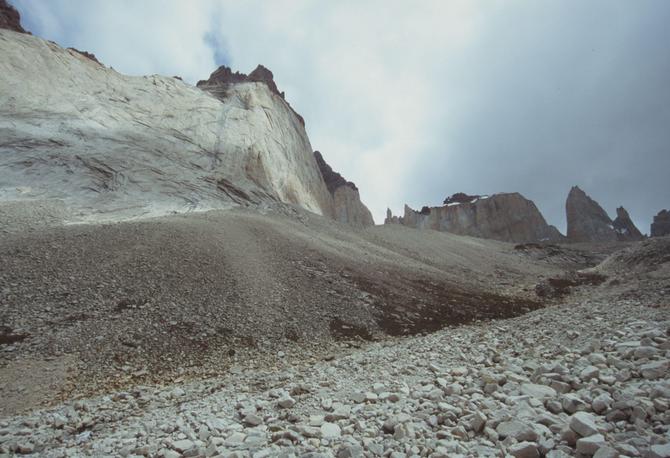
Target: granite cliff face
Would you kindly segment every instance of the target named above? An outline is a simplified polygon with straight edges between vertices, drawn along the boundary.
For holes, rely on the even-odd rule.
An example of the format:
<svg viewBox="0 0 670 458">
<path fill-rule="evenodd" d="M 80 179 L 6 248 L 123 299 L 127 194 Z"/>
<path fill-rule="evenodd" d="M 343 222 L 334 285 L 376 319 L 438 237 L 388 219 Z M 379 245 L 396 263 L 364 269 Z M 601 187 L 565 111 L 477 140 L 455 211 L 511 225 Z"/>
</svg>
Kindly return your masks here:
<svg viewBox="0 0 670 458">
<path fill-rule="evenodd" d="M 653 237 L 658 237 L 670 235 L 670 211 L 664 209 L 659 212 L 654 218 L 650 230 L 650 235 Z"/>
<path fill-rule="evenodd" d="M 449 203 L 440 207 L 424 207 L 419 213 L 406 205 L 403 217 L 395 217 L 388 211 L 385 223 L 398 223 L 419 229 L 430 229 L 458 234 L 518 243 L 544 241 L 560 241 L 564 238 L 555 227 L 548 225 L 534 203 L 518 193 L 501 193 L 490 196 L 469 196 L 459 193 L 447 199 Z"/>
<path fill-rule="evenodd" d="M 368 208 L 361 202 L 358 189 L 353 182 L 348 181 L 328 165 L 319 151 L 315 151 L 314 154 L 315 159 L 328 190 L 332 196 L 334 208 L 334 216 L 336 220 L 356 226 L 374 226 L 374 221 L 372 215 Z"/>
<path fill-rule="evenodd" d="M 612 223 L 612 225 L 619 241 L 639 241 L 644 239 L 643 235 L 633 223 L 628 213 L 622 206 L 616 209 L 617 216 Z"/>
<path fill-rule="evenodd" d="M 222 100 L 226 98 L 227 93 L 231 85 L 248 82 L 255 82 L 265 84 L 271 92 L 285 99 L 285 92 L 280 92 L 274 80 L 274 76 L 272 72 L 264 66 L 259 64 L 249 75 L 238 72 L 233 72 L 232 69 L 224 65 L 213 72 L 207 80 L 201 80 L 197 83 L 197 87 L 206 90 Z M 292 110 L 295 116 L 299 119 L 300 123 L 304 126 L 304 119 L 296 112 Z M 291 106 L 286 102 L 287 106 Z"/>
<path fill-rule="evenodd" d="M 573 186 L 568 195 L 566 202 L 567 232 L 567 236 L 570 241 L 579 242 L 612 242 L 618 240 L 617 233 L 614 229 L 612 221 L 602 207 L 577 186 Z"/>
<path fill-rule="evenodd" d="M 302 120 L 290 107 L 276 88 L 270 71 L 260 66 L 248 76 L 220 69 L 198 89 L 174 78 L 155 76 L 133 77 L 122 75 L 100 64 L 91 57 L 30 35 L 0 29 L 0 156 L 4 159 L 0 172 L 0 203 L 17 202 L 27 205 L 47 202 L 47 206 L 59 209 L 66 221 L 115 220 L 187 211 L 225 208 L 235 205 L 270 205 L 277 201 L 297 205 L 315 213 L 345 221 L 365 222 L 357 192 L 345 191 L 329 192 L 313 154 Z"/>
</svg>

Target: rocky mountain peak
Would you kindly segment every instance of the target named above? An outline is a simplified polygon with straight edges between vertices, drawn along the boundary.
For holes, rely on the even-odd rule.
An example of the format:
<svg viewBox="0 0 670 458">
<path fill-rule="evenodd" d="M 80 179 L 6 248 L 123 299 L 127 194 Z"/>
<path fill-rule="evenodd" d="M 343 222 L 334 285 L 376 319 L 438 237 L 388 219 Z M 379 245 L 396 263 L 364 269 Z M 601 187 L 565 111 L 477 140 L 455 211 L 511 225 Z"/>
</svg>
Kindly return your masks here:
<svg viewBox="0 0 670 458">
<path fill-rule="evenodd" d="M 334 171 L 325 161 L 322 154 L 318 151 L 314 151 L 314 157 L 319 170 L 329 192 L 333 198 L 334 210 L 334 216 L 336 220 L 356 226 L 361 226 L 365 227 L 374 225 L 374 221 L 369 210 L 361 201 L 358 189 L 354 183 L 346 180 L 342 175 Z"/>
<path fill-rule="evenodd" d="M 284 92 L 280 92 L 277 87 L 274 81 L 274 76 L 272 72 L 264 66 L 259 64 L 248 76 L 249 81 L 260 82 L 265 83 L 270 89 L 274 93 L 279 95 L 283 98 L 285 98 Z"/>
<path fill-rule="evenodd" d="M 469 203 L 473 201 L 482 197 L 481 195 L 469 195 L 465 193 L 459 192 L 449 197 L 446 198 L 443 202 L 444 205 L 455 204 L 465 203 Z"/>
<path fill-rule="evenodd" d="M 457 193 L 444 200 L 444 205 L 439 207 L 423 207 L 417 212 L 405 204 L 403 216 L 394 216 L 388 209 L 385 224 L 396 223 L 419 229 L 430 229 L 457 234 L 513 242 L 561 242 L 564 238 L 556 228 L 548 224 L 534 203 L 518 193 L 501 193 L 490 196 L 482 195 L 470 195 L 463 193 Z"/>
<path fill-rule="evenodd" d="M 31 34 L 22 27 L 21 23 L 20 12 L 5 0 L 0 0 L 0 29 L 6 29 L 21 33 Z M 94 54 L 71 47 L 66 49 L 68 49 L 78 53 L 91 60 L 101 65 L 102 65 Z"/>
<path fill-rule="evenodd" d="M 22 33 L 29 33 L 21 26 L 20 15 L 18 11 L 11 5 L 5 0 L 0 0 L 0 29 L 7 29 Z"/>
<path fill-rule="evenodd" d="M 582 242 L 608 242 L 617 240 L 617 234 L 613 226 L 613 222 L 602 207 L 577 186 L 573 186 L 568 195 L 566 202 L 567 232 L 567 236 L 571 241 Z"/>
<path fill-rule="evenodd" d="M 659 212 L 653 219 L 653 223 L 651 225 L 650 235 L 653 237 L 657 237 L 670 235 L 670 211 L 664 209 Z"/>
<path fill-rule="evenodd" d="M 216 84 L 228 84 L 241 83 L 249 80 L 246 74 L 238 72 L 233 72 L 231 68 L 227 66 L 223 65 L 212 72 L 208 80 L 202 80 L 198 81 L 197 86 Z"/>
<path fill-rule="evenodd" d="M 88 51 L 83 51 L 73 47 L 69 47 L 68 49 L 80 54 L 81 55 L 91 60 L 100 65 L 104 65 L 96 58 L 95 54 L 87 52 Z"/>
<path fill-rule="evenodd" d="M 632 221 L 628 213 L 623 206 L 616 209 L 617 215 L 616 219 L 612 223 L 613 227 L 616 232 L 618 240 L 623 241 L 635 241 L 642 240 L 644 237 Z"/>
<path fill-rule="evenodd" d="M 280 92 L 274 80 L 273 72 L 264 66 L 259 64 L 249 75 L 237 71 L 233 72 L 231 68 L 225 65 L 221 66 L 214 71 L 207 80 L 200 80 L 197 84 L 198 87 L 203 87 L 215 85 L 225 85 L 249 82 L 261 82 L 267 85 L 270 90 L 281 97 L 285 98 L 284 92 Z"/>
<path fill-rule="evenodd" d="M 221 99 L 225 98 L 231 85 L 250 82 L 257 82 L 264 83 L 272 93 L 281 97 L 297 117 L 299 121 L 303 126 L 305 125 L 304 118 L 294 110 L 286 100 L 284 91 L 280 92 L 274 80 L 273 72 L 264 66 L 259 64 L 249 75 L 237 71 L 233 72 L 231 68 L 225 65 L 221 66 L 214 71 L 207 80 L 201 80 L 195 85 L 199 88 L 204 90 Z"/>
<path fill-rule="evenodd" d="M 630 218 L 629 214 L 625 208 L 621 206 L 621 207 L 616 208 L 617 218 L 626 219 L 630 219 Z"/>
<path fill-rule="evenodd" d="M 347 186 L 357 191 L 358 189 L 354 183 L 346 180 L 342 175 L 334 171 L 329 164 L 326 163 L 322 155 L 319 151 L 314 151 L 314 156 L 322 176 L 330 193 L 333 194 L 336 190 L 338 188 L 342 186 Z"/>
</svg>

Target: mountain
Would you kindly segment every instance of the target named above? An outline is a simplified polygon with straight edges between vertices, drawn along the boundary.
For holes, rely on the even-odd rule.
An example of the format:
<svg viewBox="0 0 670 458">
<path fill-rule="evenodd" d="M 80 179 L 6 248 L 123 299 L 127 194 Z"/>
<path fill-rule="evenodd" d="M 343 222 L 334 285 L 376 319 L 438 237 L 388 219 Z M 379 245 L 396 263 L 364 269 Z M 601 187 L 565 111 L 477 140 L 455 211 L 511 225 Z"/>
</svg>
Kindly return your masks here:
<svg viewBox="0 0 670 458">
<path fill-rule="evenodd" d="M 616 209 L 617 216 L 615 220 L 611 220 L 608 214 L 600 205 L 576 185 L 570 189 L 566 202 L 567 236 L 569 241 L 576 242 L 605 242 L 622 241 L 626 242 L 643 240 L 644 236 L 634 224 L 625 208 L 621 207 Z"/>
<path fill-rule="evenodd" d="M 570 191 L 566 201 L 567 235 L 568 239 L 575 242 L 607 242 L 618 241 L 617 233 L 614 229 L 612 221 L 602 207 L 577 186 L 573 186 Z"/>
<path fill-rule="evenodd" d="M 308 142 L 302 118 L 288 105 L 270 70 L 260 65 L 247 75 L 222 66 L 195 88 L 174 77 L 125 77 L 104 66 L 93 55 L 5 29 L 0 40 L 0 456 L 249 457 L 559 456 L 667 456 L 670 284 L 670 237 L 659 237 L 628 244 L 511 243 L 457 235 L 448 231 L 514 241 L 563 240 L 530 200 L 516 193 L 489 196 L 454 194 L 440 207 L 406 208 L 402 218 L 388 214 L 387 224 L 375 227 L 355 184 L 338 174 Z M 612 226 L 628 236 L 635 233 L 624 208 Z M 666 210 L 659 214 L 653 230 L 669 216 Z"/>
<path fill-rule="evenodd" d="M 502 193 L 489 196 L 469 196 L 462 193 L 458 193 L 445 200 L 445 205 L 438 207 L 424 207 L 418 212 L 405 205 L 404 217 L 395 217 L 387 210 L 386 224 L 397 223 L 419 229 L 430 229 L 458 234 L 518 243 L 545 241 L 557 242 L 565 239 L 556 228 L 547 224 L 544 218 L 533 202 L 525 198 L 520 193 Z"/>
<path fill-rule="evenodd" d="M 616 211 L 618 215 L 612 223 L 612 225 L 619 241 L 639 241 L 644 239 L 643 235 L 633 223 L 627 211 L 622 207 L 618 207 Z"/>
<path fill-rule="evenodd" d="M 355 193 L 332 194 L 327 188 L 306 133 L 303 119 L 291 108 L 277 88 L 270 71 L 260 66 L 247 76 L 222 67 L 195 88 L 178 79 L 155 75 L 139 77 L 125 76 L 99 63 L 92 54 L 64 48 L 31 35 L 0 30 L 0 133 L 0 156 L 4 162 L 0 174 L 0 197 L 6 212 L 12 202 L 21 202 L 22 216 L 63 221 L 109 221 L 236 206 L 272 206 L 278 203 L 295 205 L 324 216 L 361 225 L 372 225 L 371 219 L 357 217 L 366 209 Z"/>
<path fill-rule="evenodd" d="M 314 154 L 315 159 L 326 184 L 328 190 L 333 197 L 335 218 L 339 221 L 357 226 L 370 226 L 374 225 L 373 218 L 368 208 L 361 202 L 358 189 L 354 183 L 346 180 L 328 165 L 319 151 L 315 151 Z"/>
<path fill-rule="evenodd" d="M 658 237 L 670 235 L 670 211 L 664 209 L 654 216 L 653 221 L 651 225 L 650 232 L 651 237 Z"/>
</svg>

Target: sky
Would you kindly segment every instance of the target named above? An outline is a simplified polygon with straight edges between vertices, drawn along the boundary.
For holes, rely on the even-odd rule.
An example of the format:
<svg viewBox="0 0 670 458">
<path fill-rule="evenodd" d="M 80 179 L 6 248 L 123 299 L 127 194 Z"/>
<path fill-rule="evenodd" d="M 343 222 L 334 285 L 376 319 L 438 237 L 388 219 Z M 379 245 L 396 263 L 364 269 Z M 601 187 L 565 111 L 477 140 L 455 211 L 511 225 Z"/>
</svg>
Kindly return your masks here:
<svg viewBox="0 0 670 458">
<path fill-rule="evenodd" d="M 382 1 L 252 0 L 10 0 L 21 12 L 23 26 L 38 36 L 94 53 L 104 63 L 125 74 L 179 75 L 192 84 L 205 78 L 222 63 L 247 74 L 260 63 L 271 69 L 288 102 L 304 117 L 312 148 L 321 151 L 331 166 L 357 185 L 377 224 L 382 222 L 387 207 L 400 214 L 405 203 L 414 208 L 438 205 L 452 193 L 487 194 L 515 191 L 534 201 L 549 222 L 565 232 L 565 199 L 571 186 L 578 185 L 615 217 L 615 208 L 623 204 L 642 233 L 648 233 L 652 217 L 663 208 L 670 208 L 670 28 L 670 0 L 386 0 Z"/>
</svg>

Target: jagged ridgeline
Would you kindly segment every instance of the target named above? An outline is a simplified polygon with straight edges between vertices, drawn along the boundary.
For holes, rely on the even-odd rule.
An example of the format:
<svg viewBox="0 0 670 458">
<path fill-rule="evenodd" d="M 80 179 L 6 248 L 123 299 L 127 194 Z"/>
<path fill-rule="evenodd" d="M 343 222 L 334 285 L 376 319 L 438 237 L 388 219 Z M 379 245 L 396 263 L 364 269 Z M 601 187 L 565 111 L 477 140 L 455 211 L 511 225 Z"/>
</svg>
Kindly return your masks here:
<svg viewBox="0 0 670 458">
<path fill-rule="evenodd" d="M 578 187 L 574 186 L 569 193 L 566 201 L 567 237 L 563 235 L 553 226 L 548 224 L 535 204 L 518 193 L 500 193 L 492 195 L 470 195 L 463 193 L 457 193 L 445 199 L 442 206 L 431 207 L 425 206 L 418 212 L 405 205 L 404 216 L 395 216 L 388 209 L 385 224 L 401 224 L 419 229 L 430 229 L 458 234 L 518 243 L 535 242 L 597 242 L 636 241 L 642 240 L 644 236 L 633 223 L 627 211 L 622 206 L 616 209 L 617 216 L 615 220 L 611 220 L 606 211 Z M 662 229 L 663 214 L 659 213 L 657 228 Z"/>
<path fill-rule="evenodd" d="M 518 193 L 503 193 L 490 196 L 469 196 L 461 192 L 446 199 L 443 206 L 435 207 L 424 207 L 419 213 L 406 205 L 403 217 L 397 218 L 388 213 L 386 223 L 397 222 L 407 226 L 423 229 L 431 229 L 465 235 L 514 242 L 548 241 L 553 242 L 561 241 L 563 237 L 555 227 L 548 225 L 534 203 Z"/>
</svg>

